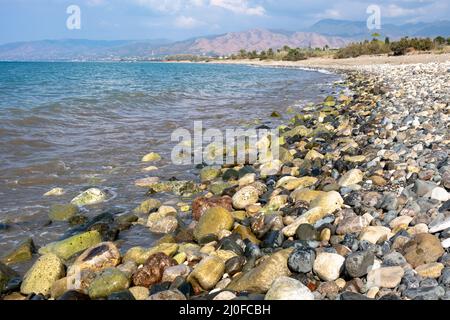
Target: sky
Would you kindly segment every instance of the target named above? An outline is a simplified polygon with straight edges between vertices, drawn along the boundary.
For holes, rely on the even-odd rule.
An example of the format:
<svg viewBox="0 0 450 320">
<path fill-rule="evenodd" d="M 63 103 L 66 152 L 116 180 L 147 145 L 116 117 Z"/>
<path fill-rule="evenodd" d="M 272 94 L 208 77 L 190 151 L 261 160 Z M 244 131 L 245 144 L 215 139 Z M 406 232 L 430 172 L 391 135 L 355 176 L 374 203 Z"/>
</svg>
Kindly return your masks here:
<svg viewBox="0 0 450 320">
<path fill-rule="evenodd" d="M 366 21 L 369 15 L 366 11 L 369 5 L 378 5 L 381 10 L 381 22 L 399 24 L 412 22 L 446 20 L 450 19 L 450 0 L 290 0 L 68 0 L 0 0 L 0 43 L 49 39 L 69 39 L 67 38 L 106 40 L 128 40 L 159 39 L 180 40 L 195 37 L 257 28 L 278 29 L 293 31 L 300 31 L 322 19 L 340 19 L 360 21 Z M 67 21 L 71 14 L 67 14 L 67 8 L 75 4 L 80 10 L 80 29 L 67 29 Z"/>
</svg>

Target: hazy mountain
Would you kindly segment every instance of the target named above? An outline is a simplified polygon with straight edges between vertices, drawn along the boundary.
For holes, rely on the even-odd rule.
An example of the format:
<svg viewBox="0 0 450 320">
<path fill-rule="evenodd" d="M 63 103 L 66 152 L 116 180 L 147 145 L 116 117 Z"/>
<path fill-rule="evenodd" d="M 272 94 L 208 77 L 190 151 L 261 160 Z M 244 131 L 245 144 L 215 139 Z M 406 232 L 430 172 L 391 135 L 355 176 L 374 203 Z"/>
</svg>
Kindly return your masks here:
<svg viewBox="0 0 450 320">
<path fill-rule="evenodd" d="M 379 33 L 384 36 L 388 36 L 394 39 L 406 36 L 428 37 L 443 36 L 450 36 L 450 21 L 440 21 L 429 23 L 419 22 L 421 23 L 412 23 L 400 25 L 386 24 L 382 24 L 381 30 L 368 30 L 366 22 L 340 20 L 326 19 L 318 22 L 309 28 L 308 31 L 315 32 L 328 36 L 348 37 L 357 39 L 370 37 L 371 34 L 375 32 Z"/>
<path fill-rule="evenodd" d="M 49 40 L 6 44 L 0 46 L 0 60 L 93 60 L 131 58 L 145 58 L 179 54 L 212 55 L 227 55 L 238 52 L 241 48 L 250 51 L 255 50 L 278 49 L 285 45 L 292 47 L 324 47 L 339 48 L 352 41 L 363 39 L 370 39 L 372 31 L 368 30 L 365 22 L 326 19 L 318 22 L 303 32 L 297 32 L 278 30 L 255 29 L 241 32 L 235 32 L 219 35 L 192 38 L 184 41 L 172 42 L 163 39 L 139 41 L 105 41 L 83 40 Z M 394 39 L 404 36 L 450 36 L 450 21 L 440 21 L 431 23 L 420 23 L 400 25 L 383 24 L 382 29 L 377 32 L 384 36 L 388 36 Z"/>
</svg>

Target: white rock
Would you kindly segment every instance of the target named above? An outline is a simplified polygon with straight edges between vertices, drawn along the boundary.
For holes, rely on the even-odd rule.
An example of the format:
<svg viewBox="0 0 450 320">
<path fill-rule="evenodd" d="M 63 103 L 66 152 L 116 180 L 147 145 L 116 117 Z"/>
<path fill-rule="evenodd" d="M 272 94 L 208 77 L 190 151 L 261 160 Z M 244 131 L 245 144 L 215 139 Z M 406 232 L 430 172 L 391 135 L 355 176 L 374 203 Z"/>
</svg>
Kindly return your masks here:
<svg viewBox="0 0 450 320">
<path fill-rule="evenodd" d="M 442 241 L 442 244 L 443 248 L 447 249 L 450 248 L 450 238 L 447 238 L 449 239 L 444 239 L 446 240 Z"/>
<path fill-rule="evenodd" d="M 224 291 L 220 293 L 212 300 L 221 301 L 227 301 L 232 300 L 237 297 L 235 294 L 229 291 Z"/>
<path fill-rule="evenodd" d="M 436 188 L 435 188 L 431 191 L 430 198 L 436 200 L 444 202 L 450 199 L 450 195 L 449 194 L 444 188 L 438 187 Z"/>
<path fill-rule="evenodd" d="M 345 187 L 360 183 L 363 179 L 364 175 L 362 171 L 358 169 L 354 169 L 349 171 L 340 178 L 338 182 L 339 186 L 344 187 Z"/>
<path fill-rule="evenodd" d="M 432 222 L 429 226 L 430 229 L 429 230 L 430 233 L 436 233 L 447 229 L 450 228 L 450 216 L 445 219 L 441 220 L 439 219 Z"/>
<path fill-rule="evenodd" d="M 267 293 L 265 299 L 266 300 L 314 300 L 314 296 L 310 290 L 304 285 L 299 281 L 288 277 L 282 276 L 274 281 L 271 287 Z"/>
<path fill-rule="evenodd" d="M 338 254 L 332 253 L 322 252 L 317 256 L 313 266 L 313 270 L 322 280 L 327 281 L 333 281 L 339 278 L 341 272 L 345 261 L 344 257 Z"/>
<path fill-rule="evenodd" d="M 53 189 L 45 193 L 44 196 L 60 196 L 65 194 L 65 193 L 64 189 L 60 188 L 53 188 Z"/>
<path fill-rule="evenodd" d="M 85 191 L 76 197 L 71 201 L 72 204 L 80 206 L 91 205 L 97 204 L 105 201 L 107 196 L 106 195 L 102 190 L 96 188 L 92 188 Z"/>
<path fill-rule="evenodd" d="M 384 241 L 388 240 L 390 235 L 391 231 L 389 228 L 381 226 L 369 226 L 364 229 L 361 233 L 360 237 L 360 241 L 367 241 L 371 243 L 376 244 L 380 241 Z"/>
<path fill-rule="evenodd" d="M 404 271 L 402 267 L 397 266 L 393 267 L 388 267 L 376 269 L 369 272 L 367 278 L 367 288 L 377 287 L 380 288 L 393 288 L 397 287 L 400 283 L 404 275 Z"/>
</svg>

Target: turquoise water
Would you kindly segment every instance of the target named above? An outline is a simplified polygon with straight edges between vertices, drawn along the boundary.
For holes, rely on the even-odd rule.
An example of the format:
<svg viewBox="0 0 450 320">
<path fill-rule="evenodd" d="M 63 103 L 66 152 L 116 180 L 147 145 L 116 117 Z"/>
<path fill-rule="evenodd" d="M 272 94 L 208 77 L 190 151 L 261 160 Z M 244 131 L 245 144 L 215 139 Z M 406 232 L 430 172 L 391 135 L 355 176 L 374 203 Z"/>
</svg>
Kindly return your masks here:
<svg viewBox="0 0 450 320">
<path fill-rule="evenodd" d="M 162 179 L 196 179 L 195 168 L 174 166 L 170 162 L 170 153 L 175 144 L 169 139 L 173 130 L 182 127 L 193 130 L 193 121 L 202 120 L 204 128 L 257 127 L 256 120 L 274 127 L 283 120 L 270 120 L 269 116 L 275 109 L 283 113 L 290 105 L 300 109 L 306 102 L 320 100 L 332 91 L 331 84 L 339 78 L 335 75 L 292 69 L 267 68 L 233 65 L 138 63 L 0 63 L 0 223 L 9 223 L 10 229 L 0 232 L 0 252 L 22 239 L 31 235 L 40 246 L 57 238 L 68 226 L 64 224 L 47 225 L 48 208 L 53 204 L 68 202 L 85 188 L 95 186 L 108 189 L 117 196 L 109 202 L 89 209 L 86 215 L 94 215 L 102 210 L 117 207 L 127 211 L 145 199 L 145 191 L 134 186 L 134 180 L 148 176 L 158 176 Z M 152 151 L 162 153 L 164 160 L 156 165 L 161 169 L 151 174 L 141 171 L 146 165 L 140 162 L 142 156 Z M 145 230 L 135 230 L 132 237 L 138 243 L 149 244 L 151 235 Z M 44 198 L 42 194 L 55 187 L 67 189 L 66 195 L 58 198 Z M 166 195 L 163 200 L 175 203 L 179 200 Z"/>
</svg>

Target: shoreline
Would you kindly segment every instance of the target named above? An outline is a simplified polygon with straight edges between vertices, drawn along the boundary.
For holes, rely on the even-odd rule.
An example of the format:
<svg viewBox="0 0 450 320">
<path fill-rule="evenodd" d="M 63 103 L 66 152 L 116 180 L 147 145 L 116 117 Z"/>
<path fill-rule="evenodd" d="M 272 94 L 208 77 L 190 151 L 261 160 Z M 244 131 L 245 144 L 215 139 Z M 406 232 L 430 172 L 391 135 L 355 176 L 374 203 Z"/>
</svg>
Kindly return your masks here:
<svg viewBox="0 0 450 320">
<path fill-rule="evenodd" d="M 157 193 L 141 204 L 133 214 L 103 223 L 104 230 L 87 227 L 68 242 L 61 241 L 42 248 L 39 252 L 44 257 L 25 278 L 20 290 L 10 290 L 7 297 L 20 299 L 33 292 L 56 298 L 68 298 L 70 290 L 78 290 L 77 297 L 96 299 L 127 293 L 140 300 L 185 300 L 200 296 L 206 300 L 256 299 L 339 300 L 354 299 L 442 299 L 450 297 L 448 271 L 450 267 L 449 218 L 444 214 L 450 210 L 450 165 L 448 157 L 450 142 L 448 129 L 449 111 L 450 62 L 425 64 L 426 58 L 413 65 L 410 59 L 389 63 L 357 64 L 358 60 L 339 66 L 327 61 L 305 63 L 255 63 L 259 66 L 314 67 L 343 71 L 353 97 L 338 95 L 295 114 L 282 132 L 285 142 L 280 163 L 216 168 L 207 166 L 201 170 L 202 185 L 186 182 L 151 182 L 147 187 Z M 114 226 L 123 221 L 145 225 L 151 229 L 165 230 L 163 238 L 149 248 L 132 248 L 122 257 L 111 240 L 99 250 L 100 243 Z M 182 209 L 158 203 L 158 191 L 176 192 L 182 189 L 198 196 Z M 67 287 L 75 265 L 84 271 L 77 287 Z M 39 272 L 51 272 L 53 278 L 43 284 L 32 277 Z M 64 262 L 70 266 L 68 273 L 54 271 L 55 265 L 61 267 Z M 194 221 L 184 227 L 176 221 L 192 216 Z M 82 252 L 82 256 L 73 263 L 64 259 Z M 104 285 L 113 278 L 120 285 L 113 287 Z M 162 287 L 151 295 L 148 289 L 157 286 Z M 73 243 L 86 243 L 90 246 L 74 247 Z M 163 287 L 161 282 L 169 282 L 169 286 Z M 428 279 L 435 279 L 431 287 Z"/>
</svg>

